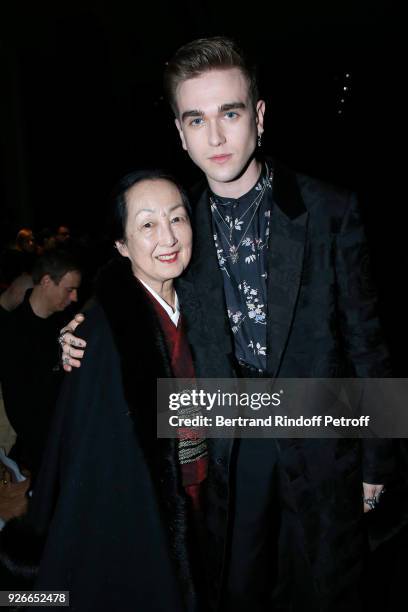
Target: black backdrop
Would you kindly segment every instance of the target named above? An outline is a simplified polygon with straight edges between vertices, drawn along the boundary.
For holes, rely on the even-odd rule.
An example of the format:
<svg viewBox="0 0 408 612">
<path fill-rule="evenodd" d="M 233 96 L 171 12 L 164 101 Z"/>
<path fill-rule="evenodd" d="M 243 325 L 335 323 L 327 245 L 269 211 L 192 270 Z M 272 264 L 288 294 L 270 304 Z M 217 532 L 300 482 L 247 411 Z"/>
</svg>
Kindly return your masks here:
<svg viewBox="0 0 408 612">
<path fill-rule="evenodd" d="M 365 214 L 379 288 L 385 328 L 400 372 L 404 370 L 405 326 L 405 277 L 406 263 L 402 180 L 396 162 L 402 131 L 403 106 L 400 102 L 404 76 L 402 54 L 402 18 L 389 0 L 332 0 L 328 2 L 289 0 L 227 3 L 217 0 L 133 2 L 74 0 L 62 2 L 2 2 L 0 13 L 1 86 L 0 111 L 1 176 L 0 181 L 1 239 L 13 234 L 24 224 L 36 229 L 65 222 L 75 229 L 98 231 L 107 194 L 117 177 L 136 166 L 150 164 L 170 167 L 188 185 L 199 176 L 180 147 L 170 112 L 162 98 L 161 79 L 164 63 L 179 45 L 201 35 L 225 34 L 234 36 L 256 56 L 261 69 L 261 91 L 268 104 L 264 148 L 297 169 L 358 189 Z"/>
</svg>

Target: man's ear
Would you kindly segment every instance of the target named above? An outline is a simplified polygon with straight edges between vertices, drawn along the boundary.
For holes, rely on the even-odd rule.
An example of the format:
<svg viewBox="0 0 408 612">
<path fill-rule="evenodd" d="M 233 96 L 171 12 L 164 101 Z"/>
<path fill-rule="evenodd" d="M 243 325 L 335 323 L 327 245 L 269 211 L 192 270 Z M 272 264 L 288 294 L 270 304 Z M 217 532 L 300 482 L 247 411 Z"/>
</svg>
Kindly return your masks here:
<svg viewBox="0 0 408 612">
<path fill-rule="evenodd" d="M 49 286 L 52 282 L 54 284 L 49 274 L 45 274 L 40 280 L 40 286 L 45 288 Z"/>
<path fill-rule="evenodd" d="M 125 242 L 121 241 L 117 240 L 119 241 L 115 241 L 115 246 L 121 256 L 125 257 L 129 257 L 129 252 Z"/>
<path fill-rule="evenodd" d="M 256 105 L 256 122 L 257 126 L 258 136 L 262 135 L 264 131 L 264 121 L 265 105 L 265 101 L 259 99 Z"/>
<path fill-rule="evenodd" d="M 179 120 L 180 119 L 175 118 L 175 123 L 181 140 L 182 146 L 184 150 L 187 150 L 187 148 L 184 135 L 181 124 Z"/>
</svg>

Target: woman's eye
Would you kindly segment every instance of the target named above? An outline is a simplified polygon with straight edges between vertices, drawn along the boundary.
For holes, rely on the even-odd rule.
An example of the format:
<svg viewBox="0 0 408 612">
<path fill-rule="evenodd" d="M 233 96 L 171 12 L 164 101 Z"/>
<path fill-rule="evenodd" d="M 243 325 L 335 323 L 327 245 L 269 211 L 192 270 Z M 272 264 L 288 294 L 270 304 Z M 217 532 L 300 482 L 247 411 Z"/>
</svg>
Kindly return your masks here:
<svg viewBox="0 0 408 612">
<path fill-rule="evenodd" d="M 143 224 L 143 228 L 148 229 L 149 229 L 154 225 L 150 222 L 145 222 L 147 223 Z"/>
<path fill-rule="evenodd" d="M 170 222 L 175 223 L 176 223 L 182 220 L 183 219 L 179 216 L 177 216 L 171 219 L 173 220 Z"/>
</svg>

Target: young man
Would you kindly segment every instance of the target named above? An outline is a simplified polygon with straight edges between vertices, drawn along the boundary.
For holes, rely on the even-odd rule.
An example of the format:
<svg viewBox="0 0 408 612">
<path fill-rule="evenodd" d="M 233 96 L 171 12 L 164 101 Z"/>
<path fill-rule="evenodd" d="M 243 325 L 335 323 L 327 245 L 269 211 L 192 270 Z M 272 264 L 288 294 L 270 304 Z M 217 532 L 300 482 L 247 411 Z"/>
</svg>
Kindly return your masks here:
<svg viewBox="0 0 408 612">
<path fill-rule="evenodd" d="M 32 290 L 28 291 L 23 302 L 4 318 L 3 341 L 4 356 L 0 372 L 5 408 L 10 422 L 17 434 L 17 441 L 10 454 L 21 466 L 29 469 L 34 478 L 39 468 L 47 437 L 49 424 L 53 413 L 63 374 L 59 365 L 58 331 L 70 315 L 62 314 L 70 304 L 77 301 L 77 291 L 81 282 L 81 275 L 78 264 L 72 256 L 60 250 L 54 249 L 39 257 L 34 264 L 32 278 L 34 286 Z"/>
<path fill-rule="evenodd" d="M 182 283 L 183 311 L 189 323 L 197 377 L 227 377 L 236 374 L 246 377 L 381 377 L 390 375 L 388 355 L 381 338 L 375 300 L 367 271 L 367 248 L 355 196 L 293 172 L 270 159 L 257 156 L 264 128 L 265 102 L 259 99 L 255 72 L 233 41 L 220 37 L 196 40 L 179 49 L 166 68 L 165 85 L 183 148 L 203 171 L 209 184 L 194 204 L 195 247 L 189 271 Z M 206 609 L 269 611 L 280 605 L 279 610 L 360 610 L 359 585 L 363 557 L 362 512 L 373 508 L 391 467 L 388 443 L 360 444 L 350 440 L 209 440 L 209 467 L 207 483 L 208 576 L 209 598 Z M 65 345 L 66 363 L 73 365 L 80 353 L 72 346 Z M 285 587 L 285 578 L 293 581 L 289 589 Z"/>
</svg>

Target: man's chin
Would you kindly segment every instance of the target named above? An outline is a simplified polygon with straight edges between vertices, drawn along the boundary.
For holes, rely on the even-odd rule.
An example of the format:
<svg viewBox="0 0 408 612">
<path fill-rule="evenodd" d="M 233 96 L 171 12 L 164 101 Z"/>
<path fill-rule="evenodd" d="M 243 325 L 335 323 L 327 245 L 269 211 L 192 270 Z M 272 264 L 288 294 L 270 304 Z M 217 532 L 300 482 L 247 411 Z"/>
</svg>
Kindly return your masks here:
<svg viewBox="0 0 408 612">
<path fill-rule="evenodd" d="M 208 168 L 206 174 L 207 179 L 214 182 L 223 183 L 228 183 L 233 181 L 240 177 L 241 169 L 229 166 L 231 167 L 223 167 L 218 169 Z"/>
</svg>

